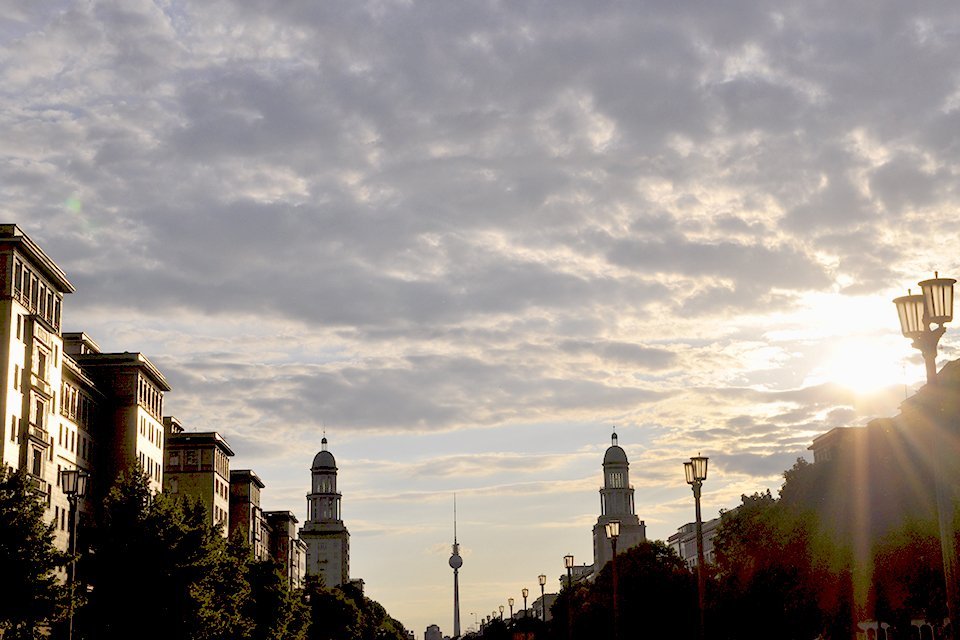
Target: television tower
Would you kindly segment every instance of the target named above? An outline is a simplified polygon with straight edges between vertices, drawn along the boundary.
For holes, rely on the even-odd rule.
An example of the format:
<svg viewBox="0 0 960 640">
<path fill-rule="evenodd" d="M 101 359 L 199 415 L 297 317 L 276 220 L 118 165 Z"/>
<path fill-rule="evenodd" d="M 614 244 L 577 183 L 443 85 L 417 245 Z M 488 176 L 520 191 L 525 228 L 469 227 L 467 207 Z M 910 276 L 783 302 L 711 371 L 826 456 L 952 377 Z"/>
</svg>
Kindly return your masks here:
<svg viewBox="0 0 960 640">
<path fill-rule="evenodd" d="M 463 563 L 461 556 L 459 554 L 459 546 L 457 541 L 456 524 L 456 497 L 454 493 L 454 541 L 452 547 L 452 554 L 449 560 L 449 564 L 454 572 L 454 599 L 453 638 L 460 638 L 461 633 L 460 624 L 459 591 L 458 572 Z"/>
</svg>

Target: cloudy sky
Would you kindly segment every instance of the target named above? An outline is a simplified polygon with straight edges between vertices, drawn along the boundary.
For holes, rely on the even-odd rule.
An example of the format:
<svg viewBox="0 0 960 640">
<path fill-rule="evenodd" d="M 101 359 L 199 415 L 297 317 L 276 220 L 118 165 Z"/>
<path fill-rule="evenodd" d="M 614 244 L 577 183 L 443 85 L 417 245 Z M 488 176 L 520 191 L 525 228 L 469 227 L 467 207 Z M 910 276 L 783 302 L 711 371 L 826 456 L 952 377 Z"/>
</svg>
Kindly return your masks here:
<svg viewBox="0 0 960 640">
<path fill-rule="evenodd" d="M 105 350 L 145 352 L 174 386 L 165 407 L 192 429 L 218 429 L 236 449 L 234 468 L 254 468 L 266 482 L 265 507 L 304 513 L 310 463 L 325 427 L 338 462 L 352 552 L 351 574 L 366 580 L 367 592 L 419 635 L 430 622 L 450 633 L 452 501 L 457 492 L 465 563 L 461 573 L 464 627 L 548 573 L 554 589 L 565 552 L 591 563 L 590 529 L 599 509 L 600 462 L 614 424 L 630 457 L 637 509 L 651 536 L 664 539 L 692 517 L 692 499 L 680 463 L 700 451 L 712 460 L 704 498 L 706 515 L 736 504 L 740 493 L 779 487 L 779 475 L 822 431 L 890 414 L 924 374 L 921 363 L 899 331 L 891 299 L 935 271 L 957 275 L 960 133 L 960 10 L 954 2 L 551 2 L 347 0 L 39 2 L 7 0 L 0 15 L 0 209 L 44 247 L 78 287 L 65 306 L 65 329 L 87 331 Z M 947 332 L 940 360 L 956 356 L 956 340 Z"/>
</svg>

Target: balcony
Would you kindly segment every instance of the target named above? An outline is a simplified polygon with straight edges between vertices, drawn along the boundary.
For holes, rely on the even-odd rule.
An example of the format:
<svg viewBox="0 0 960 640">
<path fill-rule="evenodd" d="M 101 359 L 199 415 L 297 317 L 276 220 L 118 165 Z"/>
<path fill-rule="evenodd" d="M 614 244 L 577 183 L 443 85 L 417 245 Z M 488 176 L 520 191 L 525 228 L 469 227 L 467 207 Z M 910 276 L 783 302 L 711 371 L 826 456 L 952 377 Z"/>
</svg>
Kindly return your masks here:
<svg viewBox="0 0 960 640">
<path fill-rule="evenodd" d="M 49 446 L 49 433 L 41 426 L 31 422 L 28 427 L 28 435 L 36 440 L 44 446 Z"/>
<path fill-rule="evenodd" d="M 26 475 L 28 490 L 42 497 L 47 497 L 47 483 L 41 478 L 30 473 Z"/>
</svg>

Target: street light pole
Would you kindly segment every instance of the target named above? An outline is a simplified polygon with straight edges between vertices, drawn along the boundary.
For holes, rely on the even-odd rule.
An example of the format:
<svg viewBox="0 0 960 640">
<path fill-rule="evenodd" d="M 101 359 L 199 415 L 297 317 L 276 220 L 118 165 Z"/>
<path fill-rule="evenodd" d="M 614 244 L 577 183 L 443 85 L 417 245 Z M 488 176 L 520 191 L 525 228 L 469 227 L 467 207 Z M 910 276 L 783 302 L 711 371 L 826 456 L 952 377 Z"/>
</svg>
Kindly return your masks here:
<svg viewBox="0 0 960 640">
<path fill-rule="evenodd" d="M 613 598 L 613 615 L 614 631 L 613 636 L 614 640 L 619 640 L 618 603 L 618 585 L 617 562 L 617 542 L 620 532 L 620 521 L 611 521 L 605 525 L 606 533 L 611 542 L 612 548 L 612 576 Z"/>
<path fill-rule="evenodd" d="M 504 605 L 499 605 L 499 613 L 501 622 L 503 620 L 503 616 L 504 610 L 505 609 Z"/>
<path fill-rule="evenodd" d="M 528 618 L 527 600 L 529 593 L 529 588 L 522 588 L 522 595 L 524 602 L 524 618 Z"/>
<path fill-rule="evenodd" d="M 69 594 L 67 640 L 73 640 L 74 602 L 76 569 L 76 554 L 77 520 L 79 499 L 85 496 L 89 474 L 82 470 L 61 470 L 61 487 L 70 505 L 70 514 L 69 547 L 70 561 L 68 569 L 68 590 Z"/>
<path fill-rule="evenodd" d="M 925 364 L 927 384 L 932 398 L 927 407 L 927 415 L 932 414 L 933 422 L 951 434 L 955 429 L 946 429 L 945 421 L 956 420 L 954 416 L 944 417 L 943 412 L 944 392 L 937 378 L 936 361 L 939 340 L 946 331 L 944 324 L 952 320 L 955 278 L 940 278 L 936 271 L 934 279 L 919 282 L 923 294 L 903 296 L 895 299 L 903 336 L 912 340 L 912 346 L 920 350 Z M 950 465 L 943 458 L 949 448 L 938 442 L 935 429 L 930 432 L 929 445 L 932 456 L 939 531 L 944 572 L 946 602 L 952 638 L 956 638 L 956 626 L 960 612 L 960 596 L 956 579 L 956 547 L 953 528 L 954 506 L 947 485 L 944 469 Z M 932 330 L 930 324 L 939 325 Z"/>
<path fill-rule="evenodd" d="M 541 589 L 541 613 L 542 621 L 546 623 L 546 612 L 545 595 L 545 591 L 546 575 L 540 574 L 538 577 L 539 584 Z"/>
<path fill-rule="evenodd" d="M 572 640 L 573 634 L 573 630 L 572 626 L 573 622 L 573 607 L 572 584 L 572 568 L 574 564 L 574 556 L 569 554 L 564 557 L 564 563 L 567 570 L 567 575 L 568 579 L 567 584 L 568 590 L 566 595 L 567 597 L 567 615 L 568 637 Z"/>
<path fill-rule="evenodd" d="M 697 561 L 698 602 L 700 616 L 699 636 L 702 640 L 705 636 L 705 563 L 703 547 L 703 539 L 701 509 L 701 493 L 702 485 L 707 476 L 708 458 L 699 455 L 691 458 L 689 462 L 684 463 L 686 482 L 692 486 L 695 502 Z"/>
</svg>

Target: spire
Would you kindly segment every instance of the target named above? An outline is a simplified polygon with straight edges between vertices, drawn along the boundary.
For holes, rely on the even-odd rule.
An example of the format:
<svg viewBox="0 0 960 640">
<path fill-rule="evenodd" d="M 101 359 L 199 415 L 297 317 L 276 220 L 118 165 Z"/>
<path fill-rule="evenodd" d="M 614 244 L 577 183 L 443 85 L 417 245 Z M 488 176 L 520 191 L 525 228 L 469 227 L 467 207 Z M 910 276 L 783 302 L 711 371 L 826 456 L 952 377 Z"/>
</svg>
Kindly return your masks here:
<svg viewBox="0 0 960 640">
<path fill-rule="evenodd" d="M 613 432 L 611 438 L 611 446 L 618 446 L 618 437 L 615 430 L 616 426 L 615 425 L 611 428 L 613 428 Z"/>
<path fill-rule="evenodd" d="M 454 492 L 454 502 L 453 506 L 454 510 L 454 546 L 457 547 L 457 522 L 456 499 L 456 495 Z"/>
<path fill-rule="evenodd" d="M 321 451 L 328 451 L 327 447 L 328 443 L 326 436 L 324 435 L 321 442 L 322 447 Z"/>
</svg>

